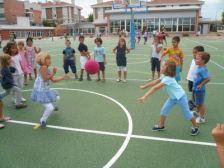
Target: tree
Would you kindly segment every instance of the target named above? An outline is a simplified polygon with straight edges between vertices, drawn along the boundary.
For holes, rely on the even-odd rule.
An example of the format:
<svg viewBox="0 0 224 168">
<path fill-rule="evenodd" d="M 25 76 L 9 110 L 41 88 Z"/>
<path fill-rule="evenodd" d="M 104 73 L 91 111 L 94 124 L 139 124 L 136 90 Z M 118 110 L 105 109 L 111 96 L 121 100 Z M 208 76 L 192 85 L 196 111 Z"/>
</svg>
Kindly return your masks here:
<svg viewBox="0 0 224 168">
<path fill-rule="evenodd" d="M 88 18 L 88 22 L 93 22 L 93 14 L 89 14 Z"/>
<path fill-rule="evenodd" d="M 224 26 L 224 10 L 222 13 L 222 23 Z"/>
</svg>

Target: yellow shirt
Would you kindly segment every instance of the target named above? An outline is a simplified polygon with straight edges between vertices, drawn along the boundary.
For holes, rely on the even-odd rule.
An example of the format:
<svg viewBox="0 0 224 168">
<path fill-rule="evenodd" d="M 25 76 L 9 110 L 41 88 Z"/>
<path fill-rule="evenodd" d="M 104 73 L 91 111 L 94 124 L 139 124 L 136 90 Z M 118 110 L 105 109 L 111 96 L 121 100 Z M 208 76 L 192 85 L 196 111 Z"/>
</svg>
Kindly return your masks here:
<svg viewBox="0 0 224 168">
<path fill-rule="evenodd" d="M 183 60 L 184 56 L 183 51 L 178 48 L 170 48 L 164 53 L 168 54 L 169 60 L 171 61 L 173 61 L 177 64 L 175 65 L 180 65 Z"/>
</svg>

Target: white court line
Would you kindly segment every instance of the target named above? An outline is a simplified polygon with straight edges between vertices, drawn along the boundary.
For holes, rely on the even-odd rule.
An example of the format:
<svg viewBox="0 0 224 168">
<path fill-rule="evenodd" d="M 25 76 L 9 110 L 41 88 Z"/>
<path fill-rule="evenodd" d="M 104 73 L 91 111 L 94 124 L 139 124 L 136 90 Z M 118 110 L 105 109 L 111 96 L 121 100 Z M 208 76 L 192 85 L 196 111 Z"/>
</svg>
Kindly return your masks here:
<svg viewBox="0 0 224 168">
<path fill-rule="evenodd" d="M 53 89 L 67 91 L 75 91 L 87 93 L 93 94 L 99 96 L 100 96 L 107 99 L 111 101 L 120 107 L 125 114 L 128 120 L 128 130 L 126 135 L 125 133 L 125 139 L 122 145 L 116 153 L 103 167 L 104 168 L 110 168 L 120 157 L 126 149 L 130 141 L 133 130 L 133 123 L 132 118 L 129 112 L 121 103 L 114 99 L 106 95 L 91 91 L 78 89 L 62 88 L 51 88 Z M 31 91 L 31 89 L 29 90 L 23 90 L 26 91 Z M 54 126 L 55 128 L 57 127 L 55 126 Z M 32 122 L 31 124 L 33 124 Z M 70 129 L 72 129 L 71 127 Z"/>
<path fill-rule="evenodd" d="M 208 45 L 204 43 L 199 42 L 194 40 L 186 39 L 186 40 L 194 42 L 198 44 L 200 44 L 208 47 L 213 48 L 217 50 L 218 50 L 218 48 L 210 45 Z"/>
<path fill-rule="evenodd" d="M 210 60 L 211 62 L 220 68 L 224 70 L 224 66 L 223 66 L 212 60 Z"/>
<path fill-rule="evenodd" d="M 216 146 L 216 144 L 215 143 L 207 142 L 193 141 L 189 140 L 175 139 L 167 138 L 155 137 L 149 136 L 135 135 L 131 135 L 131 138 L 147 140 L 159 141 L 168 142 L 178 143 L 185 144 L 199 145 L 206 146 Z M 52 125 L 48 125 L 47 127 L 49 128 L 61 130 L 77 132 L 86 133 L 101 135 L 113 136 L 118 137 L 126 137 L 127 135 L 128 134 L 120 133 L 110 132 L 104 131 L 90 130 L 86 129 L 82 129 L 67 127 L 56 126 Z M 32 126 L 36 125 L 36 123 L 20 121 L 10 120 L 7 122 L 12 123 L 24 125 L 28 125 Z"/>
</svg>

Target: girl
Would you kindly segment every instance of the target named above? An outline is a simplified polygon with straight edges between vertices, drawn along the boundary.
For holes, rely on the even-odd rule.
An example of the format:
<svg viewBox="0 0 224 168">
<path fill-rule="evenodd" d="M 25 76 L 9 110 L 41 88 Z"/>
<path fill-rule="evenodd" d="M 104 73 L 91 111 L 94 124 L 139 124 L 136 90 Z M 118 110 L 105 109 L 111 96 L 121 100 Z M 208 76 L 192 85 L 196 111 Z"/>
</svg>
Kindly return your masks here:
<svg viewBox="0 0 224 168">
<path fill-rule="evenodd" d="M 97 45 L 94 49 L 94 58 L 99 64 L 99 69 L 97 82 L 99 82 L 101 80 L 100 77 L 100 71 L 102 71 L 102 82 L 105 82 L 105 70 L 106 58 L 105 49 L 106 48 L 102 47 L 102 44 L 103 42 L 101 38 L 96 38 L 95 40 L 95 44 Z"/>
<path fill-rule="evenodd" d="M 41 51 L 40 47 L 38 50 L 34 45 L 33 47 L 33 39 L 30 37 L 28 37 L 26 41 L 27 45 L 26 49 L 27 53 L 27 57 L 28 57 L 29 64 L 31 67 L 31 73 L 29 75 L 29 79 L 32 80 L 32 72 L 34 72 L 35 78 L 37 77 L 36 64 L 35 58 L 36 60 L 36 54 L 40 53 Z"/>
<path fill-rule="evenodd" d="M 39 103 L 43 105 L 45 109 L 43 115 L 40 120 L 40 125 L 38 125 L 37 124 L 37 128 L 40 126 L 43 128 L 47 127 L 46 126 L 47 120 L 54 110 L 56 111 L 56 108 L 54 104 L 59 98 L 59 97 L 56 91 L 52 89 L 50 89 L 49 85 L 49 81 L 56 82 L 62 81 L 63 80 L 67 80 L 69 77 L 66 75 L 62 77 L 56 78 L 54 78 L 54 77 L 57 72 L 57 68 L 55 67 L 53 68 L 53 72 L 51 73 L 48 68 L 51 64 L 51 58 L 49 54 L 47 53 L 40 53 L 37 58 L 38 70 L 38 75 L 35 81 L 32 93 L 31 94 L 31 100 L 32 100 L 37 103 Z"/>
<path fill-rule="evenodd" d="M 31 66 L 29 65 L 27 52 L 24 50 L 24 43 L 25 42 L 21 41 L 19 42 L 18 43 L 18 49 L 20 57 L 20 61 L 24 75 L 25 83 L 23 84 L 27 85 L 27 75 L 31 74 Z"/>
<path fill-rule="evenodd" d="M 141 89 L 145 89 L 149 87 L 152 87 L 144 96 L 138 99 L 140 103 L 144 103 L 147 97 L 148 97 L 153 94 L 160 89 L 164 87 L 165 87 L 166 90 L 169 96 L 168 100 L 167 100 L 162 109 L 161 112 L 160 120 L 159 125 L 155 125 L 152 129 L 154 131 L 161 131 L 165 130 L 165 121 L 172 107 L 176 106 L 174 105 L 179 105 L 186 119 L 191 121 L 193 125 L 191 129 L 191 135 L 194 136 L 198 134 L 199 132 L 199 127 L 197 124 L 195 119 L 189 109 L 187 97 L 183 88 L 179 85 L 175 79 L 176 71 L 176 66 L 175 62 L 169 61 L 168 60 L 162 68 L 162 73 L 165 75 L 158 79 L 140 87 Z"/>
<path fill-rule="evenodd" d="M 10 66 L 12 61 L 11 56 L 7 54 L 4 54 L 0 56 L 1 74 L 1 83 L 2 87 L 5 91 L 0 94 L 0 100 L 1 100 L 12 92 L 15 92 L 16 109 L 26 108 L 27 107 L 26 105 L 22 103 L 22 93 L 21 89 L 17 87 L 14 83 L 12 72 L 13 73 L 17 72 L 15 68 Z"/>
<path fill-rule="evenodd" d="M 19 54 L 18 55 L 18 51 L 17 44 L 14 42 L 9 42 L 7 45 L 7 50 L 9 51 L 6 53 L 10 55 L 12 60 L 11 65 L 11 66 L 15 68 L 17 70 L 13 73 L 12 73 L 15 86 L 16 86 L 22 90 L 23 89 L 24 81 L 24 76 L 21 64 L 20 65 L 21 59 L 21 58 Z M 16 94 L 19 94 L 16 92 L 17 91 L 13 92 L 13 101 L 16 102 Z M 22 97 L 22 101 L 24 102 L 27 100 L 23 98 Z"/>
<path fill-rule="evenodd" d="M 117 48 L 116 46 L 113 50 L 113 53 L 116 53 L 116 60 L 118 68 L 118 77 L 117 82 L 121 82 L 121 75 L 122 71 L 124 73 L 124 77 L 123 82 L 128 82 L 126 81 L 127 75 L 127 66 L 126 68 L 127 64 L 126 55 L 128 53 L 130 53 L 130 49 L 127 48 L 125 39 L 124 38 L 120 38 L 118 43 Z"/>
<path fill-rule="evenodd" d="M 151 64 L 152 76 L 152 80 L 156 79 L 155 78 L 155 72 L 157 69 L 158 79 L 160 76 L 160 53 L 163 47 L 159 40 L 159 38 L 160 37 L 156 36 L 155 35 L 153 43 L 151 47 Z"/>
</svg>

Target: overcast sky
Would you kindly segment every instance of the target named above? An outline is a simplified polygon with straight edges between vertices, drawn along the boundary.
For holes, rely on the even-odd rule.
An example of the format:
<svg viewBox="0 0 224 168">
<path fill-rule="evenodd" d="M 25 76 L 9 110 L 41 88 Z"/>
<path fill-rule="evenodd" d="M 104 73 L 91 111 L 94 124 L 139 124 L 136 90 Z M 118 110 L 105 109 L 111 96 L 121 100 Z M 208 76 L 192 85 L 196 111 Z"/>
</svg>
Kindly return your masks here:
<svg viewBox="0 0 224 168">
<path fill-rule="evenodd" d="M 224 0 L 204 0 L 205 2 L 205 3 L 202 8 L 202 16 L 205 18 L 211 18 L 215 19 L 216 17 L 220 19 L 221 17 L 221 11 L 224 11 Z M 82 14 L 83 15 L 86 17 L 91 13 L 92 13 L 91 5 L 96 3 L 98 1 L 96 0 L 75 0 L 76 4 L 82 7 L 83 7 Z M 70 2 L 71 2 L 71 0 L 65 0 L 63 1 Z M 40 0 L 32 0 L 35 1 L 42 1 Z M 103 1 L 107 1 L 109 0 L 105 0 Z"/>
</svg>

